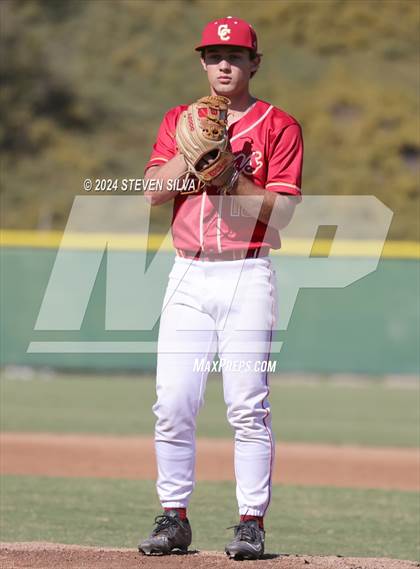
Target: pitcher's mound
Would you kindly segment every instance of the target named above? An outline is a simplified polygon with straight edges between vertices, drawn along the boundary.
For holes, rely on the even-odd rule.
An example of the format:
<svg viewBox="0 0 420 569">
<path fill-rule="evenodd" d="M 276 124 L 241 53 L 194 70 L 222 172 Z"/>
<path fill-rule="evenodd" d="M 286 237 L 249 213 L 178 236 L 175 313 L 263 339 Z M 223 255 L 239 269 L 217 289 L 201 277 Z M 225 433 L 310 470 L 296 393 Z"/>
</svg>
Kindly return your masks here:
<svg viewBox="0 0 420 569">
<path fill-rule="evenodd" d="M 126 569 L 152 568 L 158 569 L 167 567 L 169 569 L 211 568 L 212 569 L 237 567 L 237 562 L 228 559 L 223 553 L 215 552 L 192 552 L 187 555 L 156 556 L 148 557 L 139 554 L 136 550 L 130 549 L 98 548 L 70 545 L 33 542 L 29 543 L 0 543 L 0 566 L 4 569 Z M 382 558 L 348 558 L 331 556 L 319 557 L 273 554 L 268 553 L 262 560 L 252 562 L 252 568 L 279 569 L 321 569 L 412 569 L 420 567 L 420 564 L 414 562 Z"/>
</svg>

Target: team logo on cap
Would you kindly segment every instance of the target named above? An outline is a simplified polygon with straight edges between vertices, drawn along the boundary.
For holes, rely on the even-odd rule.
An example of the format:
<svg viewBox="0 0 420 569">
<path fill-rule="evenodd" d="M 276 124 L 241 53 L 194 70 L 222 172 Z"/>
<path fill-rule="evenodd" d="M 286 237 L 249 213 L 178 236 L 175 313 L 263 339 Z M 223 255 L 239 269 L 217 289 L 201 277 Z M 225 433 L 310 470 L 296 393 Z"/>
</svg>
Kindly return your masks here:
<svg viewBox="0 0 420 569">
<path fill-rule="evenodd" d="M 218 28 L 217 32 L 221 40 L 226 41 L 227 41 L 231 38 L 230 37 L 231 30 L 227 24 L 220 24 L 218 27 Z"/>
</svg>

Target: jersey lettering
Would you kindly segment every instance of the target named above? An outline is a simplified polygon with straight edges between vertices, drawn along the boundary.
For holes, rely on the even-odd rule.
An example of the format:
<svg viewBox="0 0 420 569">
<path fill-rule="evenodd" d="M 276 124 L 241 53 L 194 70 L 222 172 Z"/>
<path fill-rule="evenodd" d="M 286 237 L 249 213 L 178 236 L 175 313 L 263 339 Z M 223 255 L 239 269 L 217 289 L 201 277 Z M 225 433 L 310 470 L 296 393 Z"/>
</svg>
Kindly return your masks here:
<svg viewBox="0 0 420 569">
<path fill-rule="evenodd" d="M 251 159 L 248 165 L 246 166 L 244 171 L 245 173 L 254 174 L 263 166 L 262 158 L 262 154 L 261 151 L 254 151 L 253 153 L 252 151 Z"/>
</svg>

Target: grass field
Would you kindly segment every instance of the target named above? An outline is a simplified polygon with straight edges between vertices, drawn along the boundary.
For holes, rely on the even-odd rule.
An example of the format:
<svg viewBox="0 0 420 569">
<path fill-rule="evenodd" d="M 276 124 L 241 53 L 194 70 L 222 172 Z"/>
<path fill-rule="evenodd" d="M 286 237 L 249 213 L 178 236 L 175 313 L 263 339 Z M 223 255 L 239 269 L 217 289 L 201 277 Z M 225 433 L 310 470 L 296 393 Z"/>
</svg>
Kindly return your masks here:
<svg viewBox="0 0 420 569">
<path fill-rule="evenodd" d="M 312 554 L 332 554 L 417 559 L 420 527 L 419 494 L 414 492 L 317 487 L 275 486 L 267 523 L 267 551 Z M 149 532 L 159 508 L 153 481 L 138 481 L 85 478 L 62 478 L 23 476 L 4 476 L 1 489 L 1 539 L 5 541 L 46 541 L 104 546 L 135 546 L 139 537 Z M 276 438 L 285 441 L 411 447 L 419 445 L 419 388 L 415 386 L 391 385 L 379 380 L 364 381 L 353 385 L 327 381 L 308 383 L 274 380 L 270 389 Z M 27 381 L 7 379 L 0 381 L 2 431 L 117 434 L 152 434 L 154 419 L 151 408 L 155 399 L 154 384 L 150 378 L 61 376 L 50 378 L 40 376 Z M 199 482 L 194 493 L 189 514 L 195 531 L 193 546 L 199 549 L 221 550 L 233 531 L 224 529 L 237 522 L 234 484 Z M 199 419 L 199 435 L 211 437 L 231 437 L 231 432 L 226 420 L 220 380 L 216 377 L 209 380 L 205 404 Z"/>
<path fill-rule="evenodd" d="M 329 381 L 306 383 L 276 380 L 271 383 L 270 401 L 273 413 L 273 425 L 277 441 L 310 442 L 411 447 L 419 445 L 420 406 L 420 390 L 416 387 L 390 386 L 380 381 L 364 381 L 352 386 Z M 152 434 L 154 418 L 151 408 L 155 399 L 154 383 L 151 379 L 119 378 L 97 378 L 77 376 L 61 376 L 56 380 L 38 378 L 28 381 L 15 381 L 4 379 L 0 382 L 1 396 L 1 427 L 3 431 L 98 433 L 109 434 Z M 198 435 L 213 437 L 231 437 L 231 430 L 226 420 L 220 379 L 216 377 L 208 381 L 205 404 L 200 414 L 198 424 Z"/>
<path fill-rule="evenodd" d="M 416 544 L 418 540 L 418 504 L 415 493 L 374 490 L 358 490 L 281 486 L 275 486 L 267 525 L 267 551 L 276 553 L 331 554 L 358 556 L 385 556 L 397 558 L 416 559 L 419 553 Z M 37 540 L 92 545 L 135 547 L 140 536 L 150 532 L 153 517 L 159 509 L 153 482 L 137 482 L 120 480 L 70 479 L 7 476 L 2 481 L 4 527 L 1 532 L 2 540 L 17 541 Z M 197 485 L 189 514 L 194 530 L 193 547 L 200 549 L 221 550 L 232 534 L 232 530 L 225 529 L 237 522 L 233 483 L 201 483 Z"/>
</svg>

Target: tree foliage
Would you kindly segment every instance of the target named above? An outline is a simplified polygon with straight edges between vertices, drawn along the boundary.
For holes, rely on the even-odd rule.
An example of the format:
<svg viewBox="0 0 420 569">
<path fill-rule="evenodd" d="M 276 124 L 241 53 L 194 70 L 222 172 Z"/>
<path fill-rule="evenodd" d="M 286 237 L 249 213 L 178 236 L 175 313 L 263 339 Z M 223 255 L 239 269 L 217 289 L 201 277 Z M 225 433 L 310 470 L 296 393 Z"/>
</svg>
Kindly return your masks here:
<svg viewBox="0 0 420 569">
<path fill-rule="evenodd" d="M 395 212 L 390 238 L 418 239 L 419 93 L 418 41 L 419 3 L 413 0 L 288 0 L 238 1 L 162 0 L 4 0 L 0 3 L 1 39 L 0 145 L 2 153 L 2 227 L 25 228 L 63 228 L 75 195 L 82 193 L 83 178 L 141 177 L 163 113 L 172 106 L 191 101 L 207 92 L 207 83 L 194 50 L 204 23 L 221 15 L 236 15 L 252 22 L 257 32 L 264 60 L 252 84 L 254 94 L 294 114 L 303 126 L 305 139 L 304 194 L 374 194 Z M 168 206 L 153 214 L 157 227 L 166 224 Z"/>
</svg>

